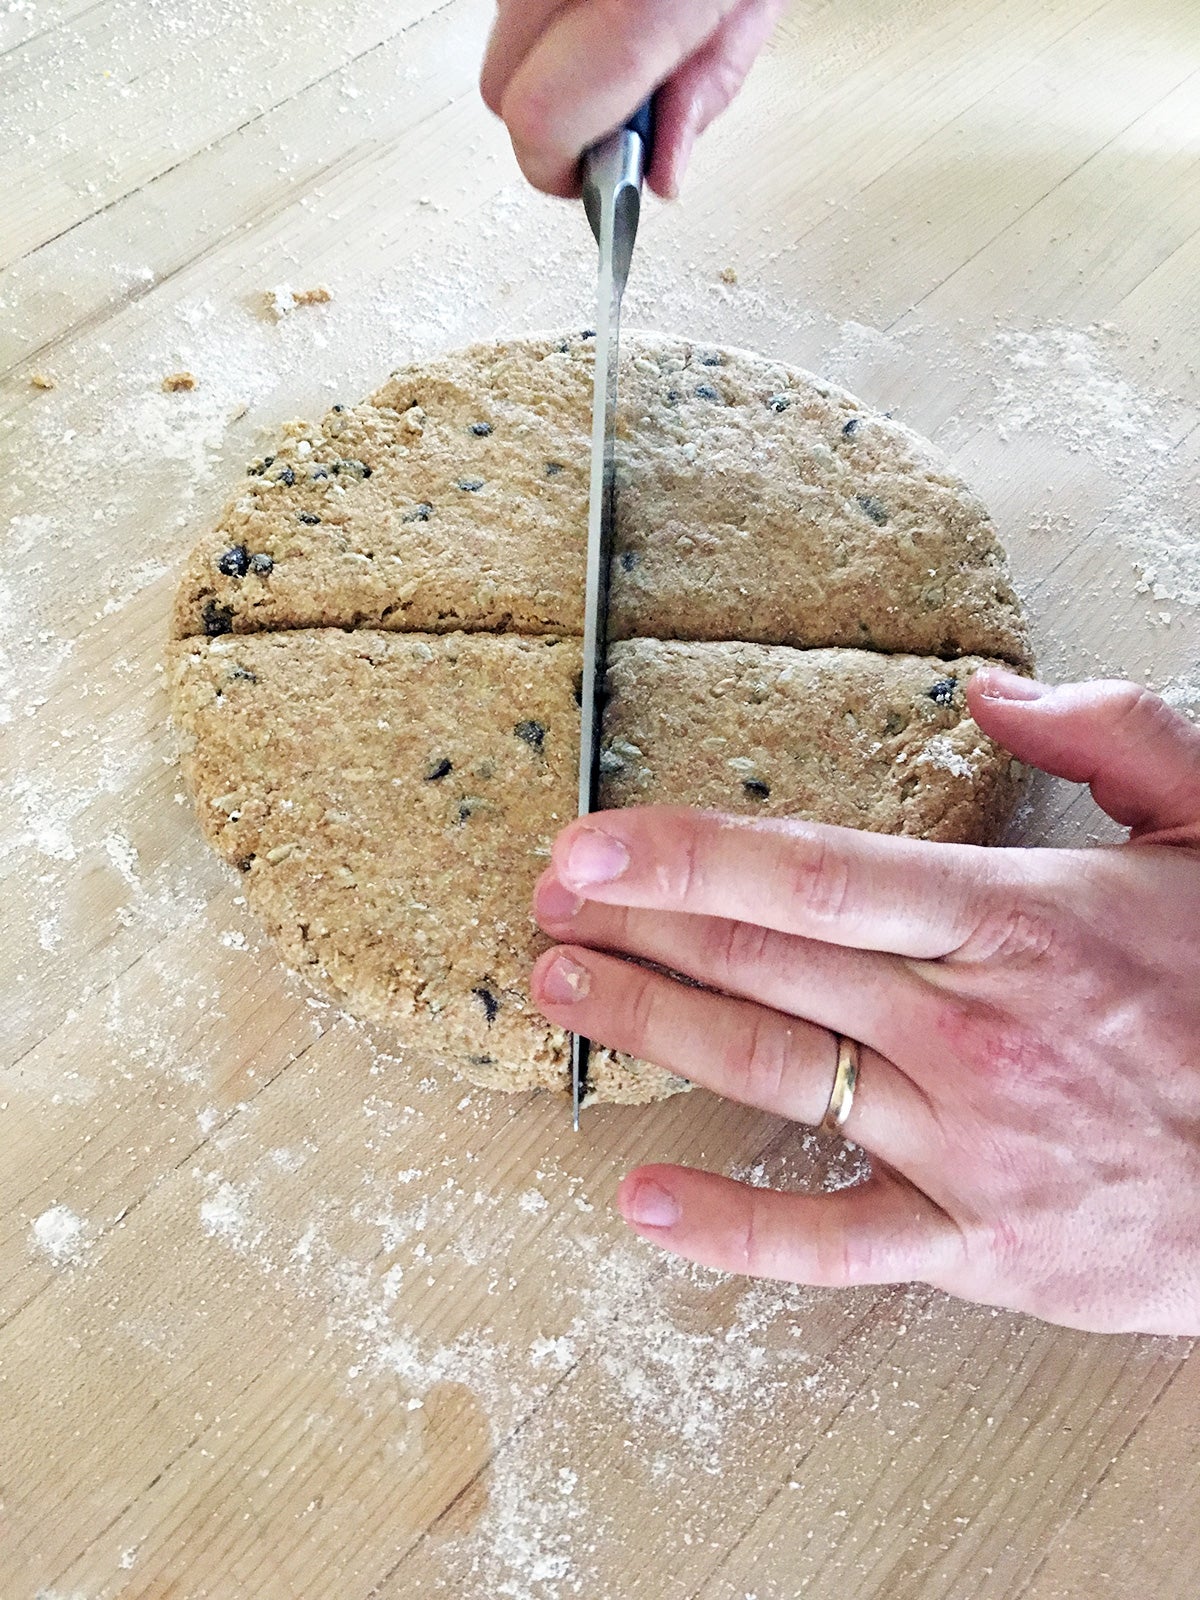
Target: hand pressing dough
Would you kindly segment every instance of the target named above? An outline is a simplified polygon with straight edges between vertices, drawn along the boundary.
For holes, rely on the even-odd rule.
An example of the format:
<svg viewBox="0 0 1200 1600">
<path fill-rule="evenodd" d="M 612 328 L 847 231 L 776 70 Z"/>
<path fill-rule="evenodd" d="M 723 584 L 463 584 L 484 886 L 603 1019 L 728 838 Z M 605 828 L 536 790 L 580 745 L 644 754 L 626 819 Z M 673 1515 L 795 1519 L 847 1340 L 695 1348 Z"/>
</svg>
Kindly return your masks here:
<svg viewBox="0 0 1200 1600">
<path fill-rule="evenodd" d="M 528 913 L 532 888 L 575 804 L 591 342 L 578 336 L 487 345 L 398 374 L 370 403 L 330 413 L 321 428 L 294 427 L 191 557 L 176 602 L 171 688 L 187 777 L 207 839 L 242 872 L 245 894 L 289 963 L 352 1013 L 394 1027 L 398 1040 L 492 1088 L 566 1087 L 568 1039 L 530 1004 L 527 971 L 546 943 Z M 1028 664 L 1025 627 L 984 509 L 920 440 L 825 384 L 754 356 L 637 336 L 623 348 L 618 536 L 603 767 L 603 804 L 690 803 L 748 815 L 796 817 L 934 839 L 984 843 L 996 839 L 1015 802 L 1020 769 L 967 716 L 962 686 L 983 658 Z M 637 1103 L 686 1086 L 657 1067 L 597 1051 L 590 1079 L 592 1099 Z"/>
</svg>

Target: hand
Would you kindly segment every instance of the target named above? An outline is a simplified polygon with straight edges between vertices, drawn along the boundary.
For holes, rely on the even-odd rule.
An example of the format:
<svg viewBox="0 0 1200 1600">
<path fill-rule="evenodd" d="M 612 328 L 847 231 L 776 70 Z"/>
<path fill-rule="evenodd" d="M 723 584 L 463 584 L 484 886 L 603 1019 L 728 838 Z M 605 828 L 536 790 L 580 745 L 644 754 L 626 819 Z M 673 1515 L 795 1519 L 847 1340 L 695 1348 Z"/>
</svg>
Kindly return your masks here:
<svg viewBox="0 0 1200 1600">
<path fill-rule="evenodd" d="M 500 0 L 481 75 L 481 91 L 487 106 L 507 124 L 519 165 L 534 187 L 565 197 L 580 194 L 578 163 L 583 150 L 621 123 L 657 88 L 654 154 L 647 177 L 651 189 L 665 198 L 675 197 L 695 139 L 733 99 L 783 6 L 781 0 L 527 0 Z"/>
<path fill-rule="evenodd" d="M 871 1155 L 872 1176 L 858 1187 L 828 1195 L 780 1194 L 678 1166 L 644 1166 L 623 1179 L 618 1205 L 636 1231 L 677 1254 L 726 1270 L 827 1286 L 921 1280 L 961 1296 L 1090 1330 L 1200 1335 L 1200 732 L 1151 693 L 1120 682 L 1045 688 L 998 669 L 981 669 L 968 686 L 975 721 L 1021 760 L 1090 786 L 1099 805 L 1133 833 L 1129 844 L 1091 849 L 992 849 L 921 842 L 820 825 L 750 821 L 666 806 L 608 812 L 573 823 L 560 834 L 534 902 L 540 924 L 563 944 L 537 961 L 532 993 L 550 1020 L 760 1108 L 816 1125 L 828 1106 L 839 1032 L 862 1042 L 860 1078 L 845 1132 Z M 621 956 L 647 958 L 710 987 L 689 987 Z"/>
</svg>

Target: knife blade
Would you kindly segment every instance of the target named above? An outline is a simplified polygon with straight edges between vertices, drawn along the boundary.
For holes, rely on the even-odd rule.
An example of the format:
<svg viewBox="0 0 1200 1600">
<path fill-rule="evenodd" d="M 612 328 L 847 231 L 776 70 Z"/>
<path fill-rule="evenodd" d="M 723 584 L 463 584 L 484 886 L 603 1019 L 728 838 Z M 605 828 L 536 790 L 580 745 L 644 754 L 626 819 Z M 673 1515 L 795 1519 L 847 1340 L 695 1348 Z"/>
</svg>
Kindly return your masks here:
<svg viewBox="0 0 1200 1600">
<path fill-rule="evenodd" d="M 639 220 L 643 175 L 649 162 L 652 133 L 652 101 L 646 101 L 626 124 L 585 152 L 582 167 L 583 204 L 598 246 L 599 258 L 583 652 L 578 815 L 587 816 L 597 806 L 607 640 L 608 600 L 615 490 L 615 422 L 617 401 L 620 312 Z M 590 1040 L 574 1033 L 571 1042 L 572 1120 L 577 1132 L 590 1052 Z"/>
</svg>

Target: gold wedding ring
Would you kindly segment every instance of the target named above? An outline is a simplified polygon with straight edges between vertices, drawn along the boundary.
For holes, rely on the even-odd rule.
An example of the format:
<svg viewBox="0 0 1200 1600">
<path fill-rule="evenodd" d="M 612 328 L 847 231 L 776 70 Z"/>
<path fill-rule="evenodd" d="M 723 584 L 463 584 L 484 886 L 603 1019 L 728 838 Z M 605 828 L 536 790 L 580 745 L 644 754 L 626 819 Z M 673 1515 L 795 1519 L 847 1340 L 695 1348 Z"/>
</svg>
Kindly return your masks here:
<svg viewBox="0 0 1200 1600">
<path fill-rule="evenodd" d="M 819 1126 L 820 1132 L 837 1133 L 842 1130 L 850 1114 L 853 1104 L 859 1069 L 859 1046 L 857 1042 L 839 1035 L 837 1039 L 837 1059 L 834 1079 L 827 1108 Z"/>
</svg>

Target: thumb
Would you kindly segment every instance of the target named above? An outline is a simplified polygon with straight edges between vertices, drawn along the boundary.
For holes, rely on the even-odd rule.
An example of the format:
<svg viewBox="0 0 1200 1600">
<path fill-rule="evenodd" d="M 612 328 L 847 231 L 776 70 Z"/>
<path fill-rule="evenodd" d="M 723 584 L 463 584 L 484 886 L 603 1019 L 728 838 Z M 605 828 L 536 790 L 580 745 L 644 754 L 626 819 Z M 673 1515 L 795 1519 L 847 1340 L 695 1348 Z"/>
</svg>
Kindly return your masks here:
<svg viewBox="0 0 1200 1600">
<path fill-rule="evenodd" d="M 967 688 L 968 705 L 978 726 L 1017 758 L 1053 775 L 1089 785 L 1096 803 L 1117 822 L 1130 828 L 1133 838 L 1167 830 L 1200 829 L 1200 731 L 1151 691 L 1129 682 L 1112 680 L 1048 686 L 997 667 L 978 670 Z"/>
</svg>

